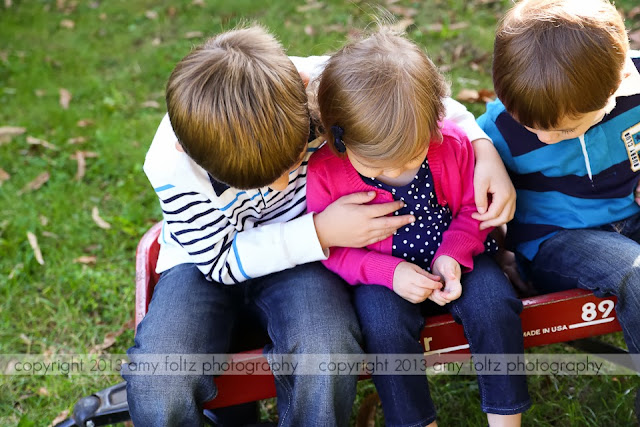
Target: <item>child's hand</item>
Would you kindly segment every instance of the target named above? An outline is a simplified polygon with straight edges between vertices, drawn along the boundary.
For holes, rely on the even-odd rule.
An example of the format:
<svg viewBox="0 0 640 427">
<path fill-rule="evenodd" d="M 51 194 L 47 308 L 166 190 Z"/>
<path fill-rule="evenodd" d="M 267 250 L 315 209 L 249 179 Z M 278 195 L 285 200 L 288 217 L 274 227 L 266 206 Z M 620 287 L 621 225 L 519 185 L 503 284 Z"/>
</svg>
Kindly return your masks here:
<svg viewBox="0 0 640 427">
<path fill-rule="evenodd" d="M 412 303 L 420 303 L 427 299 L 433 291 L 442 287 L 442 283 L 440 281 L 440 277 L 436 276 L 409 262 L 401 262 L 396 268 L 394 272 L 393 283 L 393 291 L 406 300 Z"/>
<path fill-rule="evenodd" d="M 634 192 L 635 200 L 635 201 L 639 206 L 640 204 L 640 181 L 639 181 Z"/>
<path fill-rule="evenodd" d="M 375 191 L 350 194 L 342 197 L 332 203 L 323 211 L 313 216 L 318 238 L 323 249 L 331 247 L 348 247 L 357 248 L 364 247 L 385 239 L 390 236 L 400 227 L 415 221 L 413 215 L 393 216 L 385 216 L 405 206 L 404 202 L 400 201 L 371 205 L 364 205 L 375 198 Z"/>
<path fill-rule="evenodd" d="M 474 178 L 475 201 L 478 212 L 471 214 L 473 218 L 480 221 L 480 230 L 505 224 L 513 218 L 515 210 L 516 193 L 508 174 L 500 157 L 490 141 L 485 139 L 473 140 L 474 150 L 476 154 L 476 160 Z"/>
<path fill-rule="evenodd" d="M 429 298 L 434 302 L 442 306 L 455 300 L 460 297 L 462 292 L 461 279 L 461 268 L 458 262 L 449 256 L 444 255 L 438 257 L 435 261 L 432 268 L 433 272 L 443 278 L 445 284 L 443 288 L 434 291 Z"/>
</svg>

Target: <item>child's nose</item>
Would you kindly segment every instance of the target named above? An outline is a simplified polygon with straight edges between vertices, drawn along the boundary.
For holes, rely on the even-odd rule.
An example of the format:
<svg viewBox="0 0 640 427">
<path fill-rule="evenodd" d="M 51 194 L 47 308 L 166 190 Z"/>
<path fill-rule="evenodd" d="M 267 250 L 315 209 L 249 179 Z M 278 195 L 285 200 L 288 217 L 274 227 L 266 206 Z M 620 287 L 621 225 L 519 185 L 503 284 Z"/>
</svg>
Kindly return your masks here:
<svg viewBox="0 0 640 427">
<path fill-rule="evenodd" d="M 542 142 L 546 144 L 550 144 L 558 142 L 558 137 L 556 132 L 538 132 L 537 135 L 538 139 Z"/>
</svg>

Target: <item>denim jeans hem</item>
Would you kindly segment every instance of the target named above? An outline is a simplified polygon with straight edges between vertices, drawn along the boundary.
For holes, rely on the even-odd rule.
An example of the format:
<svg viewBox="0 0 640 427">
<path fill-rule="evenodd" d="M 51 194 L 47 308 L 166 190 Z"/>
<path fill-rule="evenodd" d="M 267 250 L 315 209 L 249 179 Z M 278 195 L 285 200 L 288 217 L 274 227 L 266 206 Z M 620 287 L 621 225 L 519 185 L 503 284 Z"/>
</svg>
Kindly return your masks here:
<svg viewBox="0 0 640 427">
<path fill-rule="evenodd" d="M 508 408 L 510 409 L 492 407 L 484 405 L 481 405 L 483 412 L 492 414 L 501 415 L 512 415 L 516 414 L 523 413 L 531 407 L 532 403 L 530 399 L 523 403 L 515 406 L 514 408 Z"/>
<path fill-rule="evenodd" d="M 424 419 L 416 423 L 408 424 L 392 424 L 385 422 L 385 425 L 389 427 L 422 427 L 426 426 L 430 424 L 436 420 L 436 415 L 432 416 Z"/>
</svg>

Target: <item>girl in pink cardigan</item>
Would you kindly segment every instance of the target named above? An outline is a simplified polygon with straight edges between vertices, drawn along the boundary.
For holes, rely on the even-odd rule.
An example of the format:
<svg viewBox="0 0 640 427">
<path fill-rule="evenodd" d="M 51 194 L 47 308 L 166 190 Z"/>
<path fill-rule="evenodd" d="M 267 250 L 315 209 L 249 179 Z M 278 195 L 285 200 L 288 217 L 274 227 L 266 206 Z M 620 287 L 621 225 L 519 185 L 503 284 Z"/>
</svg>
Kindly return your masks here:
<svg viewBox="0 0 640 427">
<path fill-rule="evenodd" d="M 487 251 L 492 242 L 471 215 L 476 212 L 473 182 L 474 155 L 472 147 L 465 134 L 452 123 L 441 121 L 444 109 L 441 99 L 448 93 L 445 81 L 423 51 L 410 41 L 387 30 L 380 30 L 366 39 L 348 44 L 330 58 L 320 78 L 317 103 L 327 143 L 311 157 L 308 170 L 307 201 L 309 211 L 320 212 L 341 196 L 362 191 L 376 192 L 373 204 L 402 199 L 406 206 L 395 214 L 411 214 L 416 220 L 385 240 L 362 248 L 332 247 L 325 265 L 353 286 L 354 304 L 362 327 L 365 351 L 371 354 L 406 354 L 423 352 L 419 340 L 427 298 L 440 305 L 447 306 L 457 322 L 462 323 L 472 353 L 498 356 L 524 353 L 520 315 L 522 306 L 511 285 Z M 381 399 L 387 425 L 419 426 L 436 425 L 436 416 L 425 375 L 374 375 L 373 379 Z M 480 374 L 478 378 L 482 407 L 492 425 L 519 425 L 522 414 L 530 405 L 525 376 Z"/>
</svg>

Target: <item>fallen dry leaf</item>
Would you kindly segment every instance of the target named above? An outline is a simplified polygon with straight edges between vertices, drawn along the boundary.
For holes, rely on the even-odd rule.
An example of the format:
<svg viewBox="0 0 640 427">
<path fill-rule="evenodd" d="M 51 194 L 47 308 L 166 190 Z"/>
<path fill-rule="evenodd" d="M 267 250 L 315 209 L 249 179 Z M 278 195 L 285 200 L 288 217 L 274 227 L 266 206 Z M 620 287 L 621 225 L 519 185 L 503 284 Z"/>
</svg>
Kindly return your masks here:
<svg viewBox="0 0 640 427">
<path fill-rule="evenodd" d="M 73 261 L 74 263 L 89 264 L 95 264 L 97 260 L 96 256 L 81 256 L 79 257 L 74 259 Z"/>
<path fill-rule="evenodd" d="M 2 126 L 4 127 L 0 127 L 0 145 L 10 142 L 14 136 L 20 135 L 26 133 L 26 128 L 22 127 L 6 126 Z"/>
<path fill-rule="evenodd" d="M 60 21 L 60 26 L 67 29 L 73 29 L 75 26 L 75 22 L 71 20 L 67 19 Z"/>
<path fill-rule="evenodd" d="M 445 26 L 441 23 L 433 23 L 435 24 L 426 25 L 428 26 L 424 27 L 427 31 L 435 32 L 439 32 L 443 31 L 444 27 Z M 454 23 L 447 26 L 448 29 L 453 31 L 454 30 L 459 30 L 467 28 L 470 24 L 466 22 L 457 22 L 459 23 Z"/>
<path fill-rule="evenodd" d="M 309 36 L 313 36 L 315 34 L 315 30 L 314 29 L 311 25 L 306 25 L 304 29 L 305 34 Z"/>
<path fill-rule="evenodd" d="M 19 336 L 20 340 L 25 344 L 29 346 L 32 344 L 32 339 L 27 336 L 26 334 L 22 333 Z"/>
<path fill-rule="evenodd" d="M 112 346 L 115 342 L 117 337 L 123 334 L 126 330 L 133 329 L 135 323 L 135 319 L 131 319 L 122 325 L 120 329 L 114 332 L 110 332 L 106 334 L 102 343 L 94 346 L 89 350 L 89 354 L 96 354 Z"/>
<path fill-rule="evenodd" d="M 496 96 L 495 92 L 493 90 L 485 89 L 481 89 L 477 92 L 479 93 L 480 102 L 482 103 L 486 103 L 490 102 L 494 100 Z"/>
<path fill-rule="evenodd" d="M 0 185 L 4 182 L 10 179 L 10 174 L 7 173 L 4 169 L 0 168 Z"/>
<path fill-rule="evenodd" d="M 205 4 L 204 0 L 193 0 L 191 4 L 195 6 L 205 6 Z"/>
<path fill-rule="evenodd" d="M 100 228 L 104 229 L 108 229 L 112 228 L 110 224 L 100 217 L 98 208 L 95 205 L 92 209 L 92 218 L 94 221 Z"/>
<path fill-rule="evenodd" d="M 41 251 L 38 244 L 37 237 L 31 232 L 27 232 L 27 236 L 29 243 L 33 250 L 36 261 L 41 265 L 44 265 L 44 259 L 43 259 Z"/>
<path fill-rule="evenodd" d="M 159 46 L 162 42 L 163 41 L 159 38 L 157 37 L 152 39 L 151 44 L 153 46 Z"/>
<path fill-rule="evenodd" d="M 87 140 L 87 138 L 85 137 L 79 136 L 81 137 L 77 137 L 69 138 L 67 141 L 68 144 L 73 145 L 85 143 Z"/>
<path fill-rule="evenodd" d="M 36 138 L 31 136 L 27 136 L 26 138 L 26 142 L 31 145 L 39 145 L 52 150 L 58 150 L 57 146 L 45 140 Z"/>
<path fill-rule="evenodd" d="M 48 231 L 43 231 L 42 234 L 43 236 L 55 239 L 57 239 L 60 237 L 56 234 Z"/>
<path fill-rule="evenodd" d="M 83 154 L 82 155 L 86 158 L 95 158 L 99 157 L 98 153 L 91 151 L 82 151 Z M 76 156 L 75 153 L 71 155 L 70 158 L 75 160 Z"/>
<path fill-rule="evenodd" d="M 4 0 L 5 7 L 8 9 L 9 8 L 12 6 L 12 0 Z"/>
<path fill-rule="evenodd" d="M 199 38 L 203 37 L 203 32 L 199 31 L 189 31 L 191 32 L 187 32 L 184 34 L 184 38 L 188 39 Z"/>
<path fill-rule="evenodd" d="M 69 108 L 69 104 L 72 98 L 72 95 L 67 89 L 61 88 L 59 90 L 59 102 L 61 106 L 65 110 Z"/>
<path fill-rule="evenodd" d="M 392 24 L 390 27 L 392 30 L 400 32 L 404 32 L 408 27 L 414 24 L 414 19 L 410 18 L 403 18 Z"/>
<path fill-rule="evenodd" d="M 85 159 L 90 157 L 93 158 L 98 156 L 98 154 L 94 152 L 86 151 L 77 151 L 70 157 L 77 161 L 77 172 L 75 178 L 73 178 L 77 181 L 81 181 L 84 176 L 86 171 L 86 161 Z"/>
<path fill-rule="evenodd" d="M 157 12 L 152 10 L 149 10 L 145 12 L 145 15 L 148 19 L 153 20 L 157 19 L 158 18 L 158 14 Z"/>
<path fill-rule="evenodd" d="M 69 410 L 65 410 L 60 413 L 56 417 L 48 427 L 51 427 L 56 425 L 68 418 L 70 412 Z"/>
<path fill-rule="evenodd" d="M 77 126 L 82 128 L 94 125 L 95 124 L 94 120 L 90 119 L 82 119 L 77 122 Z"/>
<path fill-rule="evenodd" d="M 331 24 L 333 25 L 324 26 L 323 29 L 324 30 L 328 32 L 335 32 L 342 33 L 346 32 L 346 28 L 344 25 L 336 24 Z"/>
<path fill-rule="evenodd" d="M 307 5 L 299 6 L 296 8 L 297 12 L 302 13 L 323 8 L 325 5 L 324 3 L 315 1 L 311 1 L 306 4 Z"/>
<path fill-rule="evenodd" d="M 86 169 L 86 163 L 85 156 L 83 151 L 76 151 L 74 155 L 71 157 L 74 158 L 77 162 L 77 172 L 75 178 L 76 181 L 80 181 L 84 177 Z"/>
<path fill-rule="evenodd" d="M 23 134 L 26 132 L 26 128 L 22 127 L 8 126 L 4 126 L 0 127 L 0 137 L 9 136 L 14 136 Z"/>
<path fill-rule="evenodd" d="M 12 279 L 23 269 L 24 265 L 23 263 L 20 263 L 16 264 L 10 273 L 9 272 L 8 279 L 10 280 Z"/>
<path fill-rule="evenodd" d="M 42 215 L 39 215 L 39 218 L 41 225 L 46 227 L 48 225 L 49 221 L 49 220 L 46 216 Z"/>
<path fill-rule="evenodd" d="M 43 396 L 50 396 L 50 394 L 47 388 L 43 387 L 40 387 L 37 392 L 38 395 Z"/>
<path fill-rule="evenodd" d="M 477 90 L 471 89 L 463 89 L 457 94 L 456 98 L 458 101 L 472 103 L 472 102 L 476 102 L 479 98 L 479 94 Z"/>
<path fill-rule="evenodd" d="M 171 6 L 167 9 L 167 16 L 171 17 L 169 18 L 173 18 L 176 16 L 177 10 L 175 7 Z"/>
<path fill-rule="evenodd" d="M 49 180 L 50 176 L 49 172 L 44 172 L 39 174 L 36 178 L 27 184 L 23 188 L 19 193 L 20 194 L 30 191 L 34 191 L 40 188 Z"/>
<path fill-rule="evenodd" d="M 416 16 L 418 12 L 417 9 L 406 7 L 395 5 L 394 5 L 387 7 L 387 9 L 394 14 L 398 16 L 404 17 L 408 17 L 410 18 Z"/>
<path fill-rule="evenodd" d="M 34 89 L 34 93 L 38 98 L 42 97 L 46 95 L 46 91 L 41 89 L 36 89 L 35 91 Z"/>
<path fill-rule="evenodd" d="M 476 90 L 472 89 L 462 89 L 455 98 L 459 101 L 470 103 L 480 103 L 484 104 L 493 100 L 496 94 L 492 91 L 487 89 Z"/>
<path fill-rule="evenodd" d="M 152 100 L 149 100 L 142 103 L 141 106 L 147 108 L 160 108 L 160 104 L 156 101 Z"/>
</svg>

